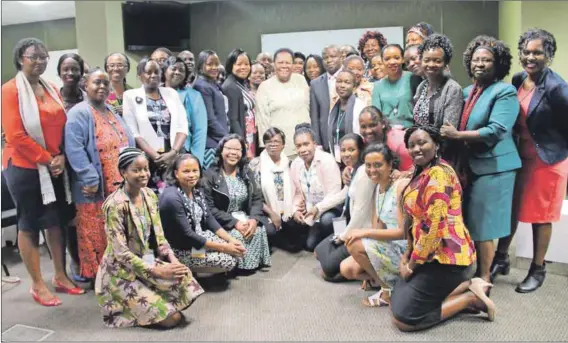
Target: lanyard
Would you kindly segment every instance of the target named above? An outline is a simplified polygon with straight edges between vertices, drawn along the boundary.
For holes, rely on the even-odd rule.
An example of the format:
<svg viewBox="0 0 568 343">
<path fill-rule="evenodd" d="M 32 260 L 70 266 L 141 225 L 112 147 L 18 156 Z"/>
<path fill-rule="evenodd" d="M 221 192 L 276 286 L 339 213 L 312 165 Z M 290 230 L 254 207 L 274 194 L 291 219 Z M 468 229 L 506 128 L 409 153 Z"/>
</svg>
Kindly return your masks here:
<svg viewBox="0 0 568 343">
<path fill-rule="evenodd" d="M 346 115 L 346 111 L 339 110 L 339 117 L 336 126 L 336 137 L 335 144 L 338 144 L 339 142 L 340 137 L 339 136 L 340 128 L 344 120 Z"/>
<path fill-rule="evenodd" d="M 91 105 L 92 110 L 96 113 L 107 123 L 111 126 L 113 130 L 117 135 L 120 141 L 122 138 L 122 134 L 114 124 L 115 123 L 111 120 L 110 120 L 103 114 L 99 111 L 93 106 Z"/>
<path fill-rule="evenodd" d="M 309 173 L 307 169 L 304 169 L 303 173 L 306 181 L 307 190 L 306 195 L 306 202 L 309 203 L 310 194 L 310 190 L 311 184 L 310 185 L 311 169 L 311 165 Z"/>
</svg>

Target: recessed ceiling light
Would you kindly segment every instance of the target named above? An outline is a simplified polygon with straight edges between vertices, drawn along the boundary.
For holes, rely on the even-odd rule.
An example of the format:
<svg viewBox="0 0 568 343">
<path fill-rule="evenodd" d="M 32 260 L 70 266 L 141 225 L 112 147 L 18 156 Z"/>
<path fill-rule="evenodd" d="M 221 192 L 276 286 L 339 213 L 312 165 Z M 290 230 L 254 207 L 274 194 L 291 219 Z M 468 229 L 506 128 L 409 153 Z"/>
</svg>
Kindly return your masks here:
<svg viewBox="0 0 568 343">
<path fill-rule="evenodd" d="M 49 1 L 18 1 L 21 3 L 28 5 L 41 5 L 48 2 Z"/>
</svg>

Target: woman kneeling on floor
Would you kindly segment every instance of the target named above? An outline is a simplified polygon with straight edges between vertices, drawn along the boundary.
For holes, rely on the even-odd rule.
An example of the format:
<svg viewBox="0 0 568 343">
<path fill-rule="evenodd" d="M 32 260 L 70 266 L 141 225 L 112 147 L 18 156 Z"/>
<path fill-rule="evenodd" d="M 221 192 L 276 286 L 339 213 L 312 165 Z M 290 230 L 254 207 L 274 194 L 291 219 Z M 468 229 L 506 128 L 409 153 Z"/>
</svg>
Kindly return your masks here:
<svg viewBox="0 0 568 343">
<path fill-rule="evenodd" d="M 197 187 L 201 174 L 199 160 L 190 154 L 182 154 L 177 157 L 166 173 L 170 186 L 166 188 L 159 198 L 160 213 L 166 237 L 180 261 L 195 272 L 219 273 L 232 270 L 237 264 L 236 257 L 242 257 L 246 251 L 242 243 L 228 234 L 215 219 L 208 208 L 204 195 Z"/>
<path fill-rule="evenodd" d="M 495 306 L 486 294 L 492 285 L 479 278 L 469 279 L 472 264 L 476 261 L 476 254 L 473 242 L 464 223 L 462 215 L 462 189 L 456 173 L 449 164 L 438 157 L 441 141 L 438 129 L 428 126 L 415 126 L 406 130 L 405 143 L 415 165 L 415 170 L 409 184 L 403 189 L 401 202 L 405 213 L 410 219 L 410 228 L 407 235 L 408 244 L 399 266 L 401 277 L 396 283 L 391 296 L 391 307 L 394 324 L 402 331 L 413 331 L 425 329 L 436 325 L 465 310 L 487 312 L 490 321 L 494 319 Z"/>
<path fill-rule="evenodd" d="M 158 209 L 158 200 L 154 192 L 146 186 L 150 176 L 149 163 L 143 151 L 135 148 L 126 148 L 119 155 L 118 168 L 124 180 L 122 186 L 109 196 L 103 206 L 108 244 L 98 271 L 95 286 L 95 292 L 102 310 L 105 324 L 110 327 L 146 326 L 155 325 L 168 328 L 176 326 L 184 320 L 181 311 L 189 307 L 198 296 L 203 293 L 203 289 L 194 279 L 190 270 L 178 261 L 164 236 Z"/>
<path fill-rule="evenodd" d="M 370 145 L 364 150 L 363 155 L 365 166 L 365 171 L 373 183 L 377 185 L 374 207 L 375 218 L 373 222 L 375 227 L 370 229 L 350 230 L 345 236 L 345 244 L 351 256 L 342 262 L 342 270 L 349 271 L 349 275 L 345 275 L 350 279 L 361 279 L 370 281 L 374 285 L 381 285 L 381 291 L 363 300 L 363 304 L 370 307 L 388 305 L 390 301 L 390 291 L 399 277 L 398 266 L 406 247 L 404 236 L 402 213 L 399 206 L 402 189 L 408 184 L 408 179 L 400 179 L 393 181 L 393 171 L 397 166 L 397 158 L 387 146 L 379 143 Z"/>
</svg>

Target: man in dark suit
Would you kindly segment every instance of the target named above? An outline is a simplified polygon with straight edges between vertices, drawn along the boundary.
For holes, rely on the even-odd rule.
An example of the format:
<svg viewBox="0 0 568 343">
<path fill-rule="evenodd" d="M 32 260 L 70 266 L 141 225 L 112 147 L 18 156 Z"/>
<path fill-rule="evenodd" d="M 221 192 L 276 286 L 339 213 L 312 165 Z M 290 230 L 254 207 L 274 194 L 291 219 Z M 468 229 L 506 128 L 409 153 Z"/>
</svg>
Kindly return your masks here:
<svg viewBox="0 0 568 343">
<path fill-rule="evenodd" d="M 310 84 L 310 110 L 311 124 L 316 136 L 317 143 L 327 151 L 329 147 L 329 138 L 327 135 L 328 120 L 330 109 L 337 99 L 335 87 L 335 80 L 341 68 L 342 57 L 340 49 L 337 45 L 331 45 L 324 48 L 322 52 L 325 67 L 327 72 L 315 79 Z"/>
</svg>

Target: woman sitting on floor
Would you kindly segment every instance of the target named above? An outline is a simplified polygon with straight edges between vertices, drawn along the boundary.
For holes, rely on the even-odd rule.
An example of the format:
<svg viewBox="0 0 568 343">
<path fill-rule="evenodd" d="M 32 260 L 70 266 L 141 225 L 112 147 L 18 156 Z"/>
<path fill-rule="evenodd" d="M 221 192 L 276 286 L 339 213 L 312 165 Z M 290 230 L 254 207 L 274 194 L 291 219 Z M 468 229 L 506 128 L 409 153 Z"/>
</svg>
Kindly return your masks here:
<svg viewBox="0 0 568 343">
<path fill-rule="evenodd" d="M 476 256 L 474 245 L 462 218 L 462 189 L 456 173 L 448 163 L 440 159 L 439 154 L 441 140 L 438 130 L 430 126 L 418 127 L 409 128 L 405 135 L 405 143 L 413 159 L 416 169 L 408 185 L 403 189 L 401 202 L 405 213 L 411 221 L 407 236 L 407 249 L 402 257 L 399 267 L 401 278 L 397 281 L 391 296 L 391 307 L 394 324 L 402 331 L 413 331 L 425 329 L 436 325 L 467 309 L 487 312 L 490 321 L 494 319 L 495 306 L 486 294 L 492 285 L 479 278 L 469 279 Z"/>
<path fill-rule="evenodd" d="M 337 204 L 335 197 L 341 190 L 341 177 L 339 167 L 332 155 L 316 148 L 315 133 L 311 128 L 310 124 L 305 123 L 296 125 L 294 137 L 294 142 L 298 156 L 291 164 L 291 177 L 294 184 L 295 193 L 294 198 L 294 207 L 295 211 L 293 217 L 296 222 L 310 227 L 306 229 L 307 237 L 304 249 L 314 251 L 315 247 L 326 237 L 333 233 L 333 219 L 341 215 L 341 206 Z"/>
<path fill-rule="evenodd" d="M 393 173 L 396 169 L 398 161 L 393 152 L 385 144 L 373 144 L 366 148 L 363 154 L 365 166 L 365 171 L 368 176 L 377 187 L 375 194 L 373 228 L 354 230 L 349 231 L 345 236 L 345 244 L 351 256 L 342 263 L 344 272 L 348 271 L 346 278 L 351 279 L 369 280 L 372 285 L 380 285 L 381 289 L 378 293 L 363 300 L 363 304 L 370 307 L 388 305 L 390 300 L 390 291 L 399 277 L 398 267 L 402 255 L 406 249 L 406 242 L 404 236 L 403 222 L 399 204 L 401 190 L 408 184 L 408 179 L 393 180 Z"/>
<path fill-rule="evenodd" d="M 154 192 L 146 186 L 150 177 L 149 162 L 143 151 L 135 148 L 126 148 L 120 154 L 118 160 L 118 168 L 124 180 L 122 186 L 109 196 L 103 206 L 108 244 L 98 271 L 95 286 L 95 292 L 102 310 L 105 324 L 110 327 L 146 326 L 155 325 L 168 328 L 176 326 L 184 320 L 181 311 L 190 306 L 203 290 L 193 277 L 189 269 L 178 261 L 164 236 L 158 208 L 158 200 Z"/>
<path fill-rule="evenodd" d="M 184 264 L 195 272 L 204 272 L 217 273 L 229 271 L 235 267 L 237 262 L 235 257 L 242 257 L 246 251 L 241 242 L 229 235 L 213 217 L 206 203 L 205 197 L 197 187 L 201 174 L 199 159 L 189 154 L 182 154 L 177 157 L 167 173 L 169 185 L 159 197 L 159 207 L 165 234 L 173 249 L 176 256 Z"/>
<path fill-rule="evenodd" d="M 220 141 L 217 150 L 217 165 L 209 168 L 205 173 L 203 188 L 209 207 L 214 217 L 229 234 L 244 245 L 246 252 L 242 258 L 238 258 L 237 269 L 251 271 L 264 266 L 270 266 L 271 262 L 266 226 L 269 222 L 263 213 L 263 203 L 262 194 L 255 181 L 253 172 L 249 168 L 246 156 L 246 145 L 243 138 L 236 134 L 229 134 Z"/>
</svg>

